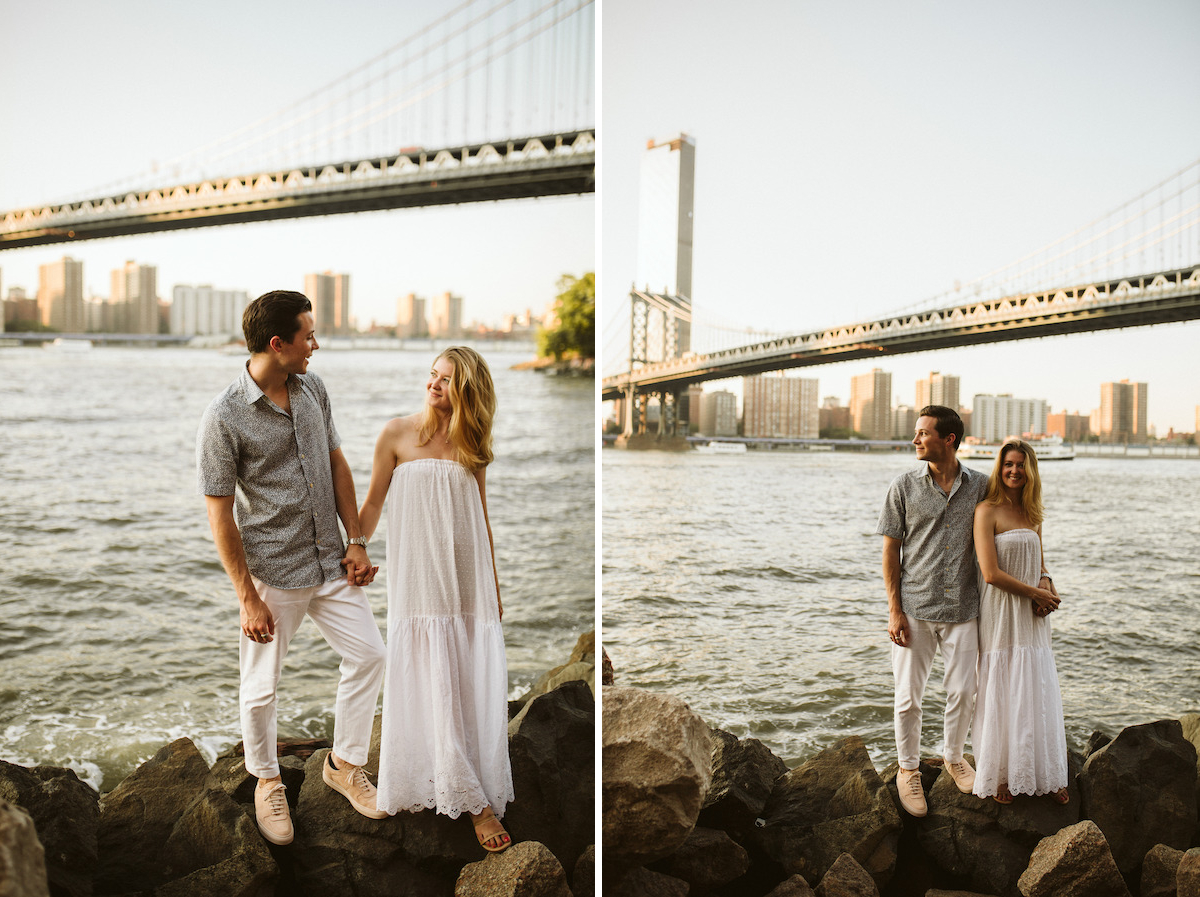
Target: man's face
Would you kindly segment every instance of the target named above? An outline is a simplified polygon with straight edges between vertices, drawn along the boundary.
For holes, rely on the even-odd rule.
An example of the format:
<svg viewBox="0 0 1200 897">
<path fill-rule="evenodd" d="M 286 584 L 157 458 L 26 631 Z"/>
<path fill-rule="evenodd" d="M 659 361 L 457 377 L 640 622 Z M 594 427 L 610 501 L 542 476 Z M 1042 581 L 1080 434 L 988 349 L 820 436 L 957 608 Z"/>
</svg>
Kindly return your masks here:
<svg viewBox="0 0 1200 897">
<path fill-rule="evenodd" d="M 309 310 L 298 314 L 299 329 L 290 342 L 279 341 L 279 359 L 282 366 L 288 373 L 302 374 L 306 372 L 309 358 L 319 347 L 315 336 L 313 315 Z"/>
<path fill-rule="evenodd" d="M 916 421 L 915 434 L 912 442 L 916 448 L 917 459 L 939 464 L 949 460 L 953 455 L 955 450 L 951 444 L 952 436 L 943 437 L 938 434 L 936 426 L 936 419 L 930 416 L 922 416 Z"/>
</svg>

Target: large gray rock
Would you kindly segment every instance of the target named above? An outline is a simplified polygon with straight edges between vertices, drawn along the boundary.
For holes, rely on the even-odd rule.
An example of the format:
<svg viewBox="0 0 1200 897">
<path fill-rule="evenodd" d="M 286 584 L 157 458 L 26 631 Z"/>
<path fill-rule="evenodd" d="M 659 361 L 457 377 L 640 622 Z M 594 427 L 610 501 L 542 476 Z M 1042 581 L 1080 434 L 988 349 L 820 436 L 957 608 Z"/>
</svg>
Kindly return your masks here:
<svg viewBox="0 0 1200 897">
<path fill-rule="evenodd" d="M 1001 805 L 989 798 L 983 799 L 959 791 L 948 771 L 938 765 L 939 773 L 928 793 L 929 815 L 916 821 L 918 840 L 926 856 L 944 873 L 964 881 L 979 892 L 1014 897 L 1019 893 L 1018 882 L 1029 863 L 1030 856 L 1041 840 L 1078 821 L 1080 803 L 1076 789 L 1071 787 L 1072 799 L 1067 805 L 1059 805 L 1049 796 L 1018 796 L 1011 805 Z M 1073 781 L 1080 764 L 1080 757 L 1070 756 L 1069 781 Z M 884 778 L 894 783 L 895 768 L 890 766 Z"/>
<path fill-rule="evenodd" d="M 1177 891 L 1176 877 L 1179 866 L 1184 856 L 1184 852 L 1164 845 L 1157 845 L 1147 853 L 1142 865 L 1140 882 L 1139 897 L 1176 897 Z"/>
<path fill-rule="evenodd" d="M 842 853 L 830 867 L 818 884 L 815 897 L 879 897 L 879 891 L 871 875 L 848 853 Z"/>
<path fill-rule="evenodd" d="M 749 866 L 749 858 L 745 849 L 730 838 L 728 834 L 722 831 L 697 826 L 674 853 L 651 866 L 654 870 L 688 882 L 698 892 L 710 891 L 735 880 L 746 872 Z"/>
<path fill-rule="evenodd" d="M 163 848 L 160 860 L 170 881 L 156 890 L 156 897 L 175 895 L 194 897 L 270 897 L 279 874 L 278 868 L 250 813 L 221 789 L 211 788 L 202 792 L 184 811 Z"/>
<path fill-rule="evenodd" d="M 33 819 L 20 807 L 0 798 L 0 893 L 7 897 L 49 897 L 46 868 L 42 846 L 38 839 Z"/>
<path fill-rule="evenodd" d="M 794 874 L 778 885 L 768 893 L 765 897 L 815 897 L 815 894 L 802 875 Z"/>
<path fill-rule="evenodd" d="M 92 893 L 92 877 L 95 873 L 97 858 L 97 832 L 99 821 L 99 795 L 69 768 L 41 766 L 28 769 L 0 761 L 0 798 L 22 807 L 32 819 L 44 854 L 44 864 L 50 888 L 56 894 L 65 897 L 89 897 Z"/>
<path fill-rule="evenodd" d="M 542 843 L 554 853 L 564 869 L 572 870 L 584 850 L 595 841 L 595 702 L 588 685 L 576 679 L 530 701 L 508 742 L 515 798 L 509 806 L 503 821 L 515 841 L 532 840 Z"/>
<path fill-rule="evenodd" d="M 1178 868 L 1176 881 L 1178 897 L 1200 897 L 1200 848 L 1192 848 L 1185 853 Z"/>
<path fill-rule="evenodd" d="M 563 868 L 553 853 L 539 842 L 525 841 L 513 845 L 501 853 L 487 856 L 484 860 L 464 866 L 454 887 L 454 897 L 572 897 Z"/>
<path fill-rule="evenodd" d="M 595 631 L 590 631 L 580 636 L 566 663 L 553 668 L 542 675 L 527 692 L 516 702 L 524 708 L 536 697 L 550 692 L 567 682 L 575 680 L 583 681 L 589 686 L 594 698 L 595 692 Z"/>
<path fill-rule="evenodd" d="M 798 873 L 810 881 L 821 879 L 842 853 L 849 853 L 872 877 L 879 889 L 887 886 L 896 865 L 896 849 L 902 822 L 894 799 L 875 769 L 861 739 L 853 735 L 834 744 L 778 780 L 763 811 L 764 826 L 755 830 L 755 845 L 788 875 Z"/>
<path fill-rule="evenodd" d="M 668 856 L 682 844 L 694 826 L 711 782 L 711 744 L 707 725 L 678 698 L 638 689 L 613 687 L 605 690 L 603 706 L 603 764 L 602 831 L 606 878 L 624 868 L 643 865 Z"/>
<path fill-rule="evenodd" d="M 1026 897 L 1130 897 L 1130 893 L 1120 873 L 1102 831 L 1090 820 L 1083 820 L 1043 840 L 1033 852 L 1029 866 L 1019 880 L 1020 893 Z"/>
<path fill-rule="evenodd" d="M 698 819 L 700 825 L 724 831 L 741 844 L 749 843 L 754 832 L 756 819 L 760 817 L 776 781 L 788 772 L 786 764 L 758 740 L 750 738 L 740 740 L 730 733 L 715 728 L 711 730 L 712 748 L 712 783 Z"/>
<path fill-rule="evenodd" d="M 1197 749 L 1185 738 L 1179 720 L 1162 720 L 1157 722 L 1126 728 L 1110 743 L 1090 756 L 1079 778 L 1082 800 L 1082 815 L 1094 821 L 1104 834 L 1121 873 L 1131 885 L 1137 882 L 1141 864 L 1148 851 L 1158 844 L 1186 850 L 1197 827 Z"/>
<path fill-rule="evenodd" d="M 170 880 L 170 872 L 161 861 L 165 846 L 182 814 L 204 790 L 210 768 L 190 740 L 182 737 L 163 748 L 100 800 L 100 816 L 97 840 L 99 858 L 95 886 L 96 894 L 118 894 L 151 889 Z"/>
<path fill-rule="evenodd" d="M 570 883 L 574 897 L 594 897 L 596 881 L 595 846 L 590 845 L 581 855 L 570 877 Z"/>
</svg>

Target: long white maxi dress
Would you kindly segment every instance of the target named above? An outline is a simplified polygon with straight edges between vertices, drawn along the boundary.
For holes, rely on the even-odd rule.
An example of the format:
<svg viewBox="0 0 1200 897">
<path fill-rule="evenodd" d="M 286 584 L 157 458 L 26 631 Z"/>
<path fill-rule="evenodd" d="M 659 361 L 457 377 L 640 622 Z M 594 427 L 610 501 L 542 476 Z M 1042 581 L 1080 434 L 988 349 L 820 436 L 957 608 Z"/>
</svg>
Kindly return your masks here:
<svg viewBox="0 0 1200 897">
<path fill-rule="evenodd" d="M 507 668 L 490 548 L 482 502 L 476 478 L 456 460 L 420 459 L 402 463 L 394 469 L 387 496 L 387 554 L 388 630 L 377 807 L 391 814 L 432 808 L 455 819 L 463 812 L 478 813 L 490 805 L 498 817 L 514 797 L 507 742 Z"/>
<path fill-rule="evenodd" d="M 978 765 L 973 793 L 983 798 L 997 794 L 999 784 L 1006 784 L 1012 794 L 1041 795 L 1056 792 L 1068 784 L 1067 754 L 1060 690 L 1051 644 L 1051 629 L 1048 617 L 1035 616 L 1031 600 L 1011 594 L 980 579 L 980 660 L 973 740 Z M 1041 569 L 1041 541 L 1035 530 L 1021 528 L 995 535 L 998 568 L 1024 583 L 1037 587 Z"/>
</svg>

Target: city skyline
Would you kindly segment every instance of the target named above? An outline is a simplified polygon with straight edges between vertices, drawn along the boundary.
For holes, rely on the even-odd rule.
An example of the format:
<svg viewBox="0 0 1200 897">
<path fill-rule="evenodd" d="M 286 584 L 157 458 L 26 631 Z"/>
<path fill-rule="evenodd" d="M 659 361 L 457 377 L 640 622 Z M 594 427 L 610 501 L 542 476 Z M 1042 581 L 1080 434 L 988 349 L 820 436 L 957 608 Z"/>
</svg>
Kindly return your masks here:
<svg viewBox="0 0 1200 897">
<path fill-rule="evenodd" d="M 0 211 L 91 194 L 154 169 L 170 184 L 170 160 L 246 127 L 312 93 L 415 33 L 458 4 L 404 0 L 382 6 L 365 0 L 353 0 L 337 8 L 338 29 L 313 28 L 334 9 L 315 0 L 265 0 L 252 6 L 221 0 L 200 7 L 168 5 L 151 10 L 134 0 L 118 0 L 110 5 L 73 7 L 69 17 L 37 4 L 9 4 L 0 8 L 0 73 L 22 89 L 0 93 L 0 116 L 10 137 L 0 148 L 0 170 L 21 175 L 0 180 Z M 330 270 L 353 273 L 359 322 L 394 322 L 396 298 L 412 290 L 426 295 L 448 291 L 469 297 L 479 321 L 500 321 L 506 313 L 553 301 L 559 276 L 595 270 L 595 199 L 588 195 L 373 212 L 197 229 L 72 243 L 64 252 L 85 263 L 85 294 L 102 294 L 107 288 L 107 271 L 126 259 L 148 259 L 158 266 L 160 284 L 220 283 L 256 296 L 273 289 L 302 290 L 306 272 Z M 33 291 L 39 266 L 62 259 L 63 245 L 3 251 L 0 256 L 4 282 Z M 46 45 L 27 36 L 52 33 L 56 57 L 87 60 L 89 77 L 79 79 L 70 68 L 45 66 Z M 123 46 L 133 24 L 139 35 L 140 53 L 95 53 L 95 46 Z M 499 96 L 493 100 L 493 139 L 518 136 L 504 133 Z M 221 21 L 238 22 L 239 28 L 212 30 Z M 134 114 L 115 116 L 114 99 Z"/>
<path fill-rule="evenodd" d="M 604 7 L 601 300 L 605 363 L 628 343 L 628 325 L 617 316 L 638 274 L 640 175 L 647 141 L 662 142 L 684 132 L 695 140 L 692 338 L 698 352 L 696 317 L 762 332 L 793 334 L 887 316 L 907 307 L 955 304 L 955 283 L 967 284 L 1088 224 L 1196 161 L 1200 148 L 1200 119 L 1181 120 L 1174 110 L 1194 107 L 1200 62 L 1183 37 L 1200 27 L 1200 6 L 1159 0 L 1134 7 L 1019 2 L 999 8 L 941 4 L 913 7 L 869 2 L 853 16 L 837 5 L 805 3 L 751 5 L 728 17 L 675 0 L 610 0 Z M 842 382 L 886 363 L 898 383 L 912 382 L 932 370 L 953 371 L 972 383 L 992 383 L 1016 394 L 1037 395 L 1053 383 L 1055 407 L 1093 408 L 1093 383 L 1125 378 L 1152 383 L 1151 418 L 1159 430 L 1192 431 L 1200 390 L 1190 371 L 1200 321 L 996 344 L 808 368 L 808 375 Z M 1138 66 L 1081 65 L 1064 47 L 1157 46 Z M 1107 125 L 1135 121 L 1177 121 L 1147 141 L 1137 128 Z M 686 52 L 663 54 L 656 47 L 664 32 Z M 657 102 L 642 101 L 651 85 Z"/>
</svg>

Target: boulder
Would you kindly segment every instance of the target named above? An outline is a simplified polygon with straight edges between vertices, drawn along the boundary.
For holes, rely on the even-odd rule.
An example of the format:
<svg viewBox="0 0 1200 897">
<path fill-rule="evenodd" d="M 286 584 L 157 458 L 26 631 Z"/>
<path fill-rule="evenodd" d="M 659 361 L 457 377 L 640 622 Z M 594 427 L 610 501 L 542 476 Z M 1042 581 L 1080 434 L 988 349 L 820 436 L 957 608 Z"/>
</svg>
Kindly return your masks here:
<svg viewBox="0 0 1200 897">
<path fill-rule="evenodd" d="M 1176 881 L 1178 869 L 1185 852 L 1163 845 L 1157 845 L 1147 853 L 1142 865 L 1140 883 L 1139 897 L 1176 897 L 1177 889 Z"/>
<path fill-rule="evenodd" d="M 594 897 L 596 881 L 595 846 L 590 844 L 581 855 L 574 868 L 570 881 L 574 897 Z"/>
<path fill-rule="evenodd" d="M 929 815 L 915 821 L 918 841 L 924 853 L 942 872 L 981 892 L 1011 897 L 1019 894 L 1018 881 L 1028 865 L 1031 854 L 1041 840 L 1078 821 L 1080 804 L 1077 789 L 1071 788 L 1072 800 L 1066 805 L 1057 804 L 1051 797 L 1018 795 L 1011 805 L 1001 805 L 989 798 L 981 798 L 959 791 L 948 771 L 937 763 L 938 775 L 928 793 Z M 1074 754 L 1069 759 L 1068 781 L 1073 781 L 1082 759 Z M 889 768 L 889 782 L 894 782 L 894 772 Z"/>
<path fill-rule="evenodd" d="M 159 859 L 169 880 L 155 891 L 156 897 L 260 897 L 271 897 L 279 870 L 251 814 L 220 788 L 209 788 L 202 792 L 183 812 L 166 843 Z"/>
<path fill-rule="evenodd" d="M 612 663 L 606 651 L 602 647 L 601 652 L 601 682 L 603 686 L 610 686 L 614 684 L 614 671 Z"/>
<path fill-rule="evenodd" d="M 1200 848 L 1192 848 L 1185 853 L 1178 867 L 1176 881 L 1178 897 L 1200 897 Z"/>
<path fill-rule="evenodd" d="M 761 815 L 776 781 L 788 771 L 786 765 L 758 740 L 750 738 L 740 740 L 730 733 L 715 728 L 711 730 L 712 750 L 712 782 L 698 819 L 700 825 L 725 831 L 735 840 L 744 845 L 750 842 L 755 829 L 755 822 Z"/>
<path fill-rule="evenodd" d="M 538 842 L 524 841 L 513 845 L 502 853 L 489 855 L 482 861 L 471 863 L 463 867 L 454 889 L 454 897 L 572 897 L 562 866 L 550 850 Z"/>
<path fill-rule="evenodd" d="M 624 871 L 619 877 L 609 876 L 607 863 L 604 879 L 604 897 L 689 897 L 689 885 L 682 880 L 641 867 L 637 867 Z"/>
<path fill-rule="evenodd" d="M 253 808 L 254 792 L 258 779 L 246 771 L 242 754 L 228 752 L 215 759 L 205 784 L 205 788 L 217 788 L 225 792 L 238 803 Z M 281 778 L 286 788 L 290 806 L 294 806 L 302 786 L 304 777 L 305 759 L 293 754 L 279 756 Z"/>
<path fill-rule="evenodd" d="M 848 853 L 843 853 L 834 862 L 823 876 L 816 889 L 816 897 L 879 897 L 879 891 L 872 876 Z"/>
<path fill-rule="evenodd" d="M 1090 736 L 1084 751 L 1084 760 L 1106 746 L 1113 740 L 1112 736 L 1099 730 L 1094 730 Z"/>
<path fill-rule="evenodd" d="M 38 839 L 33 819 L 23 808 L 0 798 L 0 892 L 7 897 L 49 897 L 47 874 L 43 848 Z"/>
<path fill-rule="evenodd" d="M 694 890 L 702 892 L 713 890 L 736 879 L 745 873 L 749 866 L 749 858 L 745 849 L 730 838 L 727 832 L 696 826 L 675 853 L 651 866 L 653 870 L 688 882 Z"/>
<path fill-rule="evenodd" d="M 791 876 L 769 892 L 765 897 L 815 897 L 815 893 L 802 875 L 796 874 Z"/>
<path fill-rule="evenodd" d="M 209 773 L 208 765 L 190 740 L 182 737 L 165 746 L 101 799 L 97 839 L 98 861 L 95 888 L 96 894 L 116 894 L 151 889 L 169 880 L 171 874 L 161 861 L 166 844 L 182 814 L 204 790 Z"/>
<path fill-rule="evenodd" d="M 602 741 L 603 745 L 602 828 L 605 876 L 624 868 L 643 865 L 670 855 L 682 844 L 694 826 L 711 782 L 711 743 L 707 725 L 678 698 L 633 688 L 611 687 L 604 692 Z"/>
<path fill-rule="evenodd" d="M 90 897 L 97 860 L 97 832 L 99 821 L 99 794 L 68 768 L 42 766 L 26 768 L 0 761 L 0 798 L 23 808 L 32 820 L 41 846 L 46 874 L 51 891 L 63 897 Z"/>
<path fill-rule="evenodd" d="M 586 682 L 595 696 L 595 631 L 590 631 L 580 636 L 567 662 L 544 673 L 524 696 L 517 700 L 524 707 L 535 698 L 552 691 L 566 682 L 576 680 Z"/>
<path fill-rule="evenodd" d="M 509 744 L 515 799 L 507 808 L 504 821 L 515 841 L 532 840 L 542 843 L 553 852 L 564 869 L 572 870 L 584 850 L 595 842 L 595 702 L 588 685 L 581 681 L 570 681 L 530 702 L 524 710 L 516 731 L 510 735 Z"/>
<path fill-rule="evenodd" d="M 895 800 L 874 768 L 861 737 L 852 736 L 839 741 L 777 780 L 762 814 L 764 824 L 755 830 L 754 838 L 758 848 L 788 875 L 798 873 L 810 881 L 822 878 L 844 852 L 869 873 L 879 889 L 885 887 L 895 869 L 897 845 L 902 824 Z"/>
<path fill-rule="evenodd" d="M 1183 736 L 1192 743 L 1198 753 L 1198 773 L 1196 791 L 1197 804 L 1200 809 L 1200 713 L 1189 713 L 1181 716 L 1180 721 Z M 1191 843 L 1200 845 L 1200 824 L 1198 824 Z"/>
<path fill-rule="evenodd" d="M 1042 840 L 1032 854 L 1029 866 L 1019 879 L 1020 893 L 1026 897 L 1130 897 L 1129 891 L 1100 828 L 1090 820 L 1084 820 Z"/>
<path fill-rule="evenodd" d="M 1161 720 L 1157 722 L 1126 728 L 1110 743 L 1089 757 L 1079 778 L 1082 801 L 1082 816 L 1093 820 L 1102 832 L 1125 879 L 1131 885 L 1137 881 L 1141 864 L 1148 851 L 1158 843 L 1183 850 L 1189 846 L 1197 825 L 1196 783 L 1197 779 L 1197 749 L 1185 738 L 1179 720 Z"/>
</svg>

